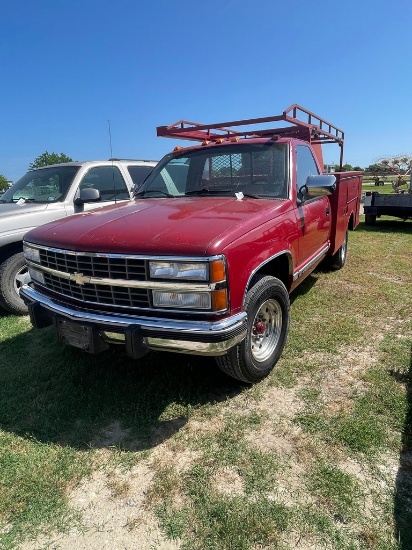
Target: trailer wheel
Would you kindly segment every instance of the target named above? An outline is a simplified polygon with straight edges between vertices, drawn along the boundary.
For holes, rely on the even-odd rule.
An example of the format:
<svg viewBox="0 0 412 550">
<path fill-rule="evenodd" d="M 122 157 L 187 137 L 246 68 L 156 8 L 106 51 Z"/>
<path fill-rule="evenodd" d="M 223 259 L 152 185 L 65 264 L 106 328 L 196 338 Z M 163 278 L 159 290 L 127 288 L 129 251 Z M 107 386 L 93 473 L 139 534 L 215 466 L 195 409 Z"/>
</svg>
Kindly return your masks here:
<svg viewBox="0 0 412 550">
<path fill-rule="evenodd" d="M 365 224 L 368 225 L 374 225 L 376 224 L 376 220 L 377 218 L 375 214 L 365 214 Z"/>
<path fill-rule="evenodd" d="M 245 300 L 245 309 L 248 315 L 247 332 L 245 340 L 230 350 L 223 356 L 216 357 L 217 364 L 221 370 L 230 376 L 243 382 L 255 383 L 263 379 L 272 371 L 282 352 L 286 341 L 289 326 L 290 306 L 288 291 L 281 281 L 271 276 L 261 276 L 256 278 L 256 282 L 247 293 Z"/>
<path fill-rule="evenodd" d="M 22 252 L 18 252 L 5 260 L 0 266 L 0 306 L 12 313 L 20 315 L 27 314 L 28 309 L 19 295 L 19 290 L 22 285 L 30 279 L 24 257 Z"/>
</svg>

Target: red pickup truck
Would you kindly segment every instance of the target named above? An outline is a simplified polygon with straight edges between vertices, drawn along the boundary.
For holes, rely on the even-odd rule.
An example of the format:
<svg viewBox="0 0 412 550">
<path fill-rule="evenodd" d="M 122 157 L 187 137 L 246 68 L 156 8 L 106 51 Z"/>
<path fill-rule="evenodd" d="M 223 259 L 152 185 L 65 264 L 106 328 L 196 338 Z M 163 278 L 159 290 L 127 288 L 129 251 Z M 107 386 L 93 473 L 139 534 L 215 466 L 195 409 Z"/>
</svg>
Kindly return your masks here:
<svg viewBox="0 0 412 550">
<path fill-rule="evenodd" d="M 358 225 L 362 172 L 323 174 L 322 143 L 339 144 L 342 166 L 344 133 L 336 127 L 298 105 L 292 105 L 279 116 L 206 125 L 182 121 L 157 129 L 157 135 L 197 141 L 195 145 L 187 148 L 177 147 L 163 158 L 135 193 L 135 199 L 121 206 L 107 207 L 47 224 L 30 231 L 25 237 L 24 252 L 32 280 L 19 291 L 29 310 L 32 323 L 38 329 L 52 324 L 60 341 L 92 353 L 104 352 L 111 344 L 122 344 L 130 357 L 139 358 L 151 350 L 215 356 L 220 368 L 230 376 L 247 383 L 255 383 L 269 374 L 279 358 L 287 338 L 290 310 L 289 294 L 323 261 L 336 270 L 343 267 L 346 258 L 348 231 Z"/>
</svg>

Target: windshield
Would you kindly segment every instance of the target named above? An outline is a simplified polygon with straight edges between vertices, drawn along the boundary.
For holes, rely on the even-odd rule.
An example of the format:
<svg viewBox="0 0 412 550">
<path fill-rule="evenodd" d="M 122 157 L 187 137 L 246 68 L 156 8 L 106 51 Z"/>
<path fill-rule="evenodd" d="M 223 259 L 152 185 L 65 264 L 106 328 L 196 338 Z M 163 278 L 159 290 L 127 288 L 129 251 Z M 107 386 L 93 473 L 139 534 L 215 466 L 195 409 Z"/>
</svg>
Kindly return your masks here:
<svg viewBox="0 0 412 550">
<path fill-rule="evenodd" d="M 235 193 L 241 193 L 245 196 L 257 198 L 287 198 L 288 166 L 288 149 L 286 143 L 278 143 L 271 142 L 260 144 L 240 144 L 218 145 L 190 151 L 170 153 L 154 168 L 152 172 L 135 194 L 136 197 L 167 197 L 209 195 L 217 195 L 236 196 Z"/>
<path fill-rule="evenodd" d="M 78 166 L 58 166 L 56 167 L 44 168 L 27 172 L 24 176 L 11 186 L 0 199 L 0 202 L 15 202 L 20 201 L 24 202 L 43 203 L 54 202 L 63 200 L 74 178 L 80 167 Z"/>
</svg>

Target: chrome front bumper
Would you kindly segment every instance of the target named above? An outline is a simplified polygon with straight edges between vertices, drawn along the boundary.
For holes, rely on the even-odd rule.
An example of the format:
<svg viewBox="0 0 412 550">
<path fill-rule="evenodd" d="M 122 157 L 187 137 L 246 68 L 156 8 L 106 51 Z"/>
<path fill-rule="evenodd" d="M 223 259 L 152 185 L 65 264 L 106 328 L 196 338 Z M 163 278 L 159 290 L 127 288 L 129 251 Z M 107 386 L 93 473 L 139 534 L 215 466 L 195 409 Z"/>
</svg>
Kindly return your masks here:
<svg viewBox="0 0 412 550">
<path fill-rule="evenodd" d="M 128 355 L 137 358 L 142 356 L 148 350 L 166 351 L 190 354 L 216 356 L 223 355 L 230 349 L 242 341 L 246 335 L 247 316 L 245 312 L 217 321 L 182 321 L 174 319 L 148 317 L 114 313 L 103 313 L 83 308 L 76 308 L 62 303 L 43 294 L 28 284 L 20 288 L 20 295 L 28 306 L 32 324 L 37 328 L 41 328 L 54 324 L 56 328 L 62 322 L 70 325 L 77 331 L 79 327 L 84 327 L 93 332 L 93 336 L 96 346 L 89 349 L 82 347 L 87 351 L 96 352 L 106 350 L 109 344 L 125 344 Z"/>
</svg>

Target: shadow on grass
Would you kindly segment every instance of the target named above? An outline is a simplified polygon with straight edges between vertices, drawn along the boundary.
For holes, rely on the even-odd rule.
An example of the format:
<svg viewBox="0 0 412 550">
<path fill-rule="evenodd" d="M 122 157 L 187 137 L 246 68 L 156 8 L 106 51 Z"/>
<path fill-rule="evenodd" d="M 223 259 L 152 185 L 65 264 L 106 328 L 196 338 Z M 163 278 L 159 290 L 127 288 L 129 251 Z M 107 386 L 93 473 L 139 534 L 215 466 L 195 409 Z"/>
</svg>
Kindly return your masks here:
<svg viewBox="0 0 412 550">
<path fill-rule="evenodd" d="M 399 460 L 399 467 L 396 480 L 396 490 L 394 502 L 395 537 L 399 544 L 399 548 L 403 550 L 410 550 L 412 547 L 412 347 L 410 354 L 410 364 L 408 373 L 403 376 L 403 381 L 406 382 L 407 402 L 407 407 L 402 442 L 402 448 Z"/>
<path fill-rule="evenodd" d="M 374 233 L 378 232 L 381 233 L 399 233 L 406 234 L 404 233 L 412 234 L 412 225 L 411 221 L 394 218 L 388 219 L 390 218 L 384 219 L 381 218 L 376 221 L 376 224 L 372 225 L 366 225 L 362 220 L 356 229 L 357 232 Z"/>
<path fill-rule="evenodd" d="M 152 353 L 137 361 L 128 358 L 120 346 L 113 346 L 101 355 L 89 355 L 79 350 L 61 345 L 57 342 L 52 328 L 37 330 L 31 329 L 27 318 L 6 317 L 1 316 L 2 325 L 14 325 L 14 334 L 3 336 L 0 345 L 0 429 L 45 443 L 54 443 L 80 449 L 116 446 L 124 450 L 136 451 L 152 448 L 181 429 L 194 411 L 230 398 L 243 390 L 244 386 L 227 377 L 220 371 L 212 358 L 163 353 Z"/>
<path fill-rule="evenodd" d="M 302 281 L 297 288 L 293 290 L 293 291 L 290 295 L 290 300 L 291 304 L 300 296 L 306 295 L 312 288 L 317 282 L 319 276 L 322 276 L 322 274 L 325 270 L 324 264 L 320 264 L 313 272 Z"/>
</svg>

